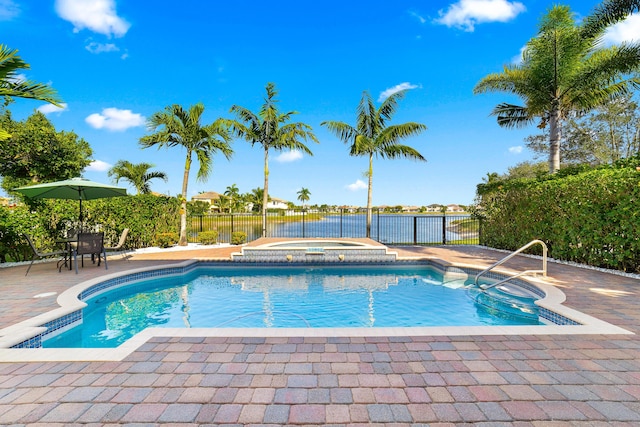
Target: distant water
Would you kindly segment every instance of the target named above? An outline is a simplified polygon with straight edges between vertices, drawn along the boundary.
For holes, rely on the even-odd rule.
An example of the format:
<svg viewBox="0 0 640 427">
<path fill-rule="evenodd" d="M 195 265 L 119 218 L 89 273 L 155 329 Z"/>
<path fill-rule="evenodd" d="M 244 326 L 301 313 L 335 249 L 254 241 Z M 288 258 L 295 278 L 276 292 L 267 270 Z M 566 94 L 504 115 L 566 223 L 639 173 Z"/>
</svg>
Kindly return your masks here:
<svg viewBox="0 0 640 427">
<path fill-rule="evenodd" d="M 371 237 L 375 240 L 388 244 L 399 243 L 441 243 L 443 239 L 443 232 L 447 241 L 462 239 L 463 236 L 448 229 L 453 221 L 469 217 L 469 215 L 445 216 L 445 227 L 443 231 L 443 217 L 434 215 L 372 215 Z M 343 237 L 362 238 L 366 237 L 366 215 L 329 215 L 318 221 L 301 221 L 276 224 L 269 224 L 268 233 L 269 237 L 315 237 L 336 238 Z"/>
</svg>

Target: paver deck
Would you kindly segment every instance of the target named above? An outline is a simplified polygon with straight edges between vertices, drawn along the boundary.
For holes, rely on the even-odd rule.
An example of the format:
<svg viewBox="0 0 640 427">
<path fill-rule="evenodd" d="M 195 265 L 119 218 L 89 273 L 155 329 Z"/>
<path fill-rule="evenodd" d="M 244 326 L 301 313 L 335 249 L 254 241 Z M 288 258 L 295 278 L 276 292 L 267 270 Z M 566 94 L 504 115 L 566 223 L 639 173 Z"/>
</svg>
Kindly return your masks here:
<svg viewBox="0 0 640 427">
<path fill-rule="evenodd" d="M 510 336 L 492 335 L 488 336 L 332 337 L 235 337 L 153 338 L 124 360 L 117 362 L 94 362 L 0 363 L 0 424 L 5 425 L 292 425 L 595 425 L 640 425 L 640 340 L 637 335 L 536 335 Z M 549 263 L 549 282 L 565 291 L 568 306 L 637 333 L 640 328 L 640 280 L 553 263 Z M 68 270 L 58 273 L 50 263 L 36 264 L 25 279 L 26 266 L 0 269 L 0 329 L 56 307 L 55 296 L 32 298 L 39 293 L 59 292 L 76 283 L 107 273 L 103 268 L 85 266 L 77 276 Z M 488 266 L 505 254 L 479 247 L 404 247 L 392 248 L 404 257 L 438 257 L 452 262 Z M 142 266 L 164 264 L 195 257 L 227 259 L 235 247 L 195 251 L 135 255 L 129 262 L 110 256 L 108 273 Z M 506 266 L 513 269 L 538 268 L 540 261 L 517 256 Z"/>
</svg>

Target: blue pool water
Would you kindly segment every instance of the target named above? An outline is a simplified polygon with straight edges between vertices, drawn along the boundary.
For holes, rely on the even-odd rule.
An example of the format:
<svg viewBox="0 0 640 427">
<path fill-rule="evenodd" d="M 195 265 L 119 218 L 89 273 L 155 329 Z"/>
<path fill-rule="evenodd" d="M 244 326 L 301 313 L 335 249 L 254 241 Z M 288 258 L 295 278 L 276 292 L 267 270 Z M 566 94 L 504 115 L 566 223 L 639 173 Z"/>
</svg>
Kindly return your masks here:
<svg viewBox="0 0 640 427">
<path fill-rule="evenodd" d="M 88 305 L 83 312 L 83 324 L 45 341 L 42 347 L 116 347 L 137 333 L 148 327 L 186 328 L 207 327 L 242 328 L 397 327 L 426 326 L 523 325 L 539 324 L 532 299 L 524 302 L 527 309 L 514 309 L 513 301 L 486 304 L 476 301 L 478 292 L 468 290 L 461 280 L 445 282 L 439 272 L 428 267 L 415 265 L 402 267 L 279 267 L 275 268 L 247 267 L 199 268 L 186 275 L 144 281 L 105 293 L 86 301 Z"/>
</svg>

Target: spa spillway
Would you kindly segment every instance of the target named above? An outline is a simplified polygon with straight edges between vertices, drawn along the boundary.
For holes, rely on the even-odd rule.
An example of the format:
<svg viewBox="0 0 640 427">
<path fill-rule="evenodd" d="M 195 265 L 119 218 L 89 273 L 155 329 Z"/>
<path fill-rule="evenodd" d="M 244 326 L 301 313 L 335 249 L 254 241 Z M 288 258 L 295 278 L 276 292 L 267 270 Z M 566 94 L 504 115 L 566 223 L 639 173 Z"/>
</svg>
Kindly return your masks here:
<svg viewBox="0 0 640 427">
<path fill-rule="evenodd" d="M 289 240 L 260 244 L 253 246 L 249 245 L 242 248 L 241 252 L 232 254 L 232 261 L 237 262 L 298 263 L 334 263 L 347 262 L 356 263 L 379 262 L 387 263 L 396 261 L 397 254 L 388 250 L 386 246 L 377 243 L 373 241 L 360 241 L 336 239 L 293 239 Z"/>
</svg>

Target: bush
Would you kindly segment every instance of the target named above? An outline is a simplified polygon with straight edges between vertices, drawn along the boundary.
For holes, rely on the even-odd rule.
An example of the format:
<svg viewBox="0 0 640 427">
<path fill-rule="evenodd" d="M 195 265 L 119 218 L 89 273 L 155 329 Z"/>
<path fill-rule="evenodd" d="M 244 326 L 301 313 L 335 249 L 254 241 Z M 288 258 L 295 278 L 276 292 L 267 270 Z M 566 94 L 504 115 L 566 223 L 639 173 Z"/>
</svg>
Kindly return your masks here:
<svg viewBox="0 0 640 427">
<path fill-rule="evenodd" d="M 217 243 L 218 239 L 218 232 L 214 230 L 210 231 L 205 231 L 198 233 L 198 239 L 201 244 L 203 244 L 208 245 Z"/>
<path fill-rule="evenodd" d="M 157 247 L 166 248 L 173 246 L 178 243 L 179 237 L 178 233 L 172 232 L 165 233 L 157 233 L 155 239 Z"/>
<path fill-rule="evenodd" d="M 233 245 L 237 245 L 244 244 L 246 241 L 247 237 L 247 233 L 241 231 L 237 231 L 232 233 L 231 238 L 231 242 L 229 242 Z"/>
<path fill-rule="evenodd" d="M 178 232 L 180 202 L 174 197 L 160 197 L 152 195 L 137 195 L 133 196 L 92 200 L 83 202 L 84 228 L 89 229 L 97 227 L 104 232 L 106 242 L 117 242 L 124 227 L 130 229 L 125 245 L 127 249 L 133 249 L 157 245 L 156 236 L 160 233 L 174 233 Z M 22 233 L 30 234 L 37 248 L 45 251 L 59 248 L 54 241 L 66 235 L 69 224 L 77 223 L 79 203 L 74 200 L 47 199 L 32 201 L 28 204 L 11 207 L 0 206 L 0 262 L 11 262 L 31 259 L 31 249 L 23 242 Z"/>
<path fill-rule="evenodd" d="M 481 244 L 501 249 L 514 250 L 534 239 L 543 240 L 549 248 L 551 257 L 584 264 L 630 272 L 640 272 L 640 214 L 638 208 L 640 201 L 640 172 L 634 168 L 601 168 L 563 177 L 554 176 L 545 180 L 534 180 L 505 183 L 503 187 L 482 195 L 481 207 L 483 219 L 483 231 Z"/>
</svg>

